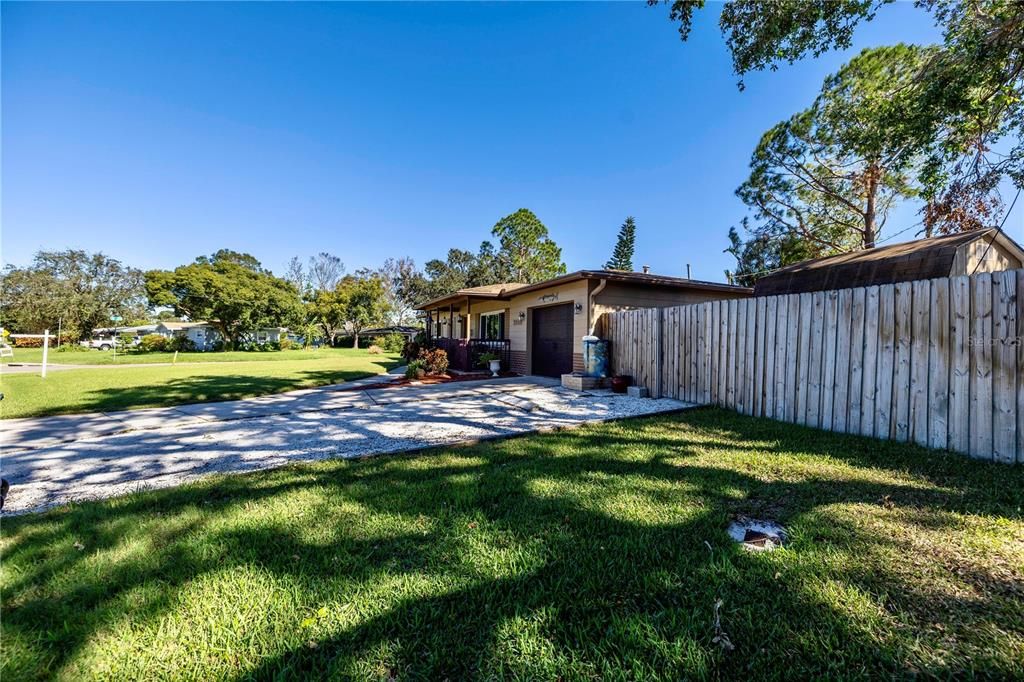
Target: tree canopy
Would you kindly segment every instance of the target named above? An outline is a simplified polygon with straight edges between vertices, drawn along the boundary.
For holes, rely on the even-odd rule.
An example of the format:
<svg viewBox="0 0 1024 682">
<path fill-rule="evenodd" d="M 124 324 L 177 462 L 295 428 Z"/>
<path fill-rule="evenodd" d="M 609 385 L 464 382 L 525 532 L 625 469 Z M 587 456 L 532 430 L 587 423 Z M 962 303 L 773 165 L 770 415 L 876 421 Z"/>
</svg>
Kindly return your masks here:
<svg viewBox="0 0 1024 682">
<path fill-rule="evenodd" d="M 110 326 L 112 314 L 128 320 L 142 318 L 146 313 L 143 273 L 101 253 L 90 253 L 80 250 L 41 251 L 36 254 L 31 265 L 23 268 L 8 265 L 0 275 L 0 313 L 3 327 L 22 333 L 40 333 L 48 328 L 55 334 L 59 328 L 65 336 L 76 339 L 89 334 L 94 328 Z"/>
<path fill-rule="evenodd" d="M 492 236 L 498 240 L 498 250 L 493 258 L 496 281 L 507 281 L 525 283 L 536 283 L 566 273 L 566 266 L 561 260 L 561 249 L 549 236 L 548 229 L 531 210 L 522 208 L 498 221 L 492 229 Z M 483 245 L 489 247 L 489 242 Z M 482 248 L 481 253 L 487 251 Z"/>
<path fill-rule="evenodd" d="M 633 259 L 635 248 L 635 219 L 629 215 L 620 228 L 612 256 L 604 265 L 605 269 L 633 271 Z"/>
<path fill-rule="evenodd" d="M 347 329 L 353 333 L 355 349 L 359 347 L 359 338 L 362 331 L 369 327 L 381 324 L 385 321 L 389 311 L 387 303 L 386 288 L 384 281 L 374 273 L 360 273 L 344 277 L 337 285 L 336 292 L 343 303 L 344 316 Z"/>
<path fill-rule="evenodd" d="M 997 188 L 1001 178 L 1009 177 L 1019 190 L 1024 183 L 1024 3 L 1013 0 L 917 0 L 916 7 L 931 14 L 943 30 L 943 42 L 921 63 L 905 88 L 893 120 L 898 123 L 888 132 L 891 146 L 902 146 L 928 158 L 920 164 L 917 178 L 925 204 L 922 214 L 926 234 L 957 231 L 992 225 L 1003 204 Z M 890 0 L 781 0 L 774 2 L 729 1 L 722 6 L 719 23 L 732 56 L 734 71 L 742 79 L 746 74 L 835 49 L 849 48 L 858 25 L 871 20 Z M 688 39 L 695 11 L 705 6 L 704 0 L 668 0 L 670 19 L 678 23 L 682 40 Z"/>
<path fill-rule="evenodd" d="M 433 259 L 425 262 L 423 273 L 409 272 L 403 279 L 406 296 L 417 303 L 446 295 L 463 288 L 510 282 L 536 283 L 566 273 L 566 266 L 561 260 L 561 250 L 550 237 L 547 229 L 534 213 L 527 209 L 521 209 L 498 221 L 492 229 L 492 236 L 498 240 L 497 248 L 492 241 L 483 241 L 476 253 L 458 248 L 450 248 L 445 259 Z"/>
<path fill-rule="evenodd" d="M 893 123 L 893 111 L 900 109 L 900 88 L 913 78 L 920 63 L 927 58 L 927 52 L 917 47 L 900 45 L 864 51 L 827 80 L 812 106 L 773 127 L 765 134 L 752 155 L 750 176 L 736 193 L 752 210 L 755 223 L 747 226 L 757 237 L 795 236 L 809 243 L 813 251 L 830 254 L 874 246 L 895 201 L 915 195 L 911 174 L 915 154 L 886 132 Z"/>
<path fill-rule="evenodd" d="M 251 255 L 222 250 L 210 256 L 201 256 L 192 264 L 181 266 L 172 271 L 153 270 L 145 274 L 146 289 L 151 305 L 172 307 L 177 315 L 182 315 L 194 320 L 206 320 L 217 329 L 230 348 L 235 348 L 245 333 L 266 326 L 299 326 L 303 320 L 303 308 L 297 292 L 290 283 L 271 274 Z"/>
</svg>

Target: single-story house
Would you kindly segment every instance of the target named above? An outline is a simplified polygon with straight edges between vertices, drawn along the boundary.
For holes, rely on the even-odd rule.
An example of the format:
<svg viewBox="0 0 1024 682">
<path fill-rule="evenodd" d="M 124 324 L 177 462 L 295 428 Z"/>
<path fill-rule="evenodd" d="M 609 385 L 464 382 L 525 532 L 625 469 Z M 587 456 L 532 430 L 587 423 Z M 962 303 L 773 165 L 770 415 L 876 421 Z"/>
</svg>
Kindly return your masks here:
<svg viewBox="0 0 1024 682">
<path fill-rule="evenodd" d="M 161 322 L 157 325 L 155 333 L 169 337 L 187 337 L 200 351 L 212 350 L 221 337 L 216 327 L 206 321 L 195 321 L 193 322 Z M 288 329 L 284 327 L 270 327 L 259 329 L 245 334 L 247 339 L 258 344 L 277 342 L 288 336 Z"/>
<path fill-rule="evenodd" d="M 417 335 L 425 330 L 421 327 L 416 327 L 400 325 L 391 326 L 362 330 L 360 336 L 369 338 L 394 334 L 400 334 L 408 340 L 412 340 Z"/>
<path fill-rule="evenodd" d="M 582 337 L 594 333 L 602 313 L 619 310 L 665 307 L 722 299 L 752 296 L 752 289 L 732 285 L 650 274 L 612 270 L 583 270 L 534 284 L 508 283 L 462 289 L 424 303 L 417 307 L 426 314 L 426 331 L 431 344 L 448 350 L 451 367 L 471 371 L 475 359 L 484 351 L 500 355 L 504 366 L 517 373 L 556 376 L 582 369 Z"/>
<path fill-rule="evenodd" d="M 756 296 L 766 296 L 879 285 L 1021 268 L 1024 264 L 1024 249 L 1004 233 L 993 228 L 940 236 L 872 248 L 839 255 L 809 260 L 786 266 L 760 278 L 755 283 L 754 292 Z"/>
</svg>

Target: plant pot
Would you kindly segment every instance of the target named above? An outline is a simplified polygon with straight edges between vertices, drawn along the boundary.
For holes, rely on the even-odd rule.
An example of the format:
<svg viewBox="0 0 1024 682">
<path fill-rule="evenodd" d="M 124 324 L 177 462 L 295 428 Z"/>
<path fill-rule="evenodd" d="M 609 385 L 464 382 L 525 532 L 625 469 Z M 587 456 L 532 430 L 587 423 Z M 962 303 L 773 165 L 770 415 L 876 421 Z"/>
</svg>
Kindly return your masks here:
<svg viewBox="0 0 1024 682">
<path fill-rule="evenodd" d="M 489 368 L 492 372 L 492 377 L 498 377 L 501 364 L 501 360 L 491 360 L 489 363 Z"/>
<path fill-rule="evenodd" d="M 611 390 L 615 393 L 623 394 L 627 392 L 627 388 L 632 384 L 632 377 L 630 376 L 618 375 L 611 378 Z"/>
</svg>

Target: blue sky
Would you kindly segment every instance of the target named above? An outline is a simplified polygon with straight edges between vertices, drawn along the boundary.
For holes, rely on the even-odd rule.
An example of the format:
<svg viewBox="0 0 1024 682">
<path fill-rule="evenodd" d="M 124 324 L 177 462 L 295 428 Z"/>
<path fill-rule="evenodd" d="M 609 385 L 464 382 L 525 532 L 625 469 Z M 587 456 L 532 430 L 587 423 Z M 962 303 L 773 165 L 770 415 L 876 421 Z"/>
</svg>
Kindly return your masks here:
<svg viewBox="0 0 1024 682">
<path fill-rule="evenodd" d="M 571 270 L 602 265 L 625 215 L 637 216 L 637 266 L 648 263 L 658 273 L 681 274 L 691 262 L 695 277 L 720 280 L 733 259 L 724 253 L 727 229 L 745 214 L 733 191 L 745 179 L 750 152 L 765 129 L 809 104 L 826 76 L 862 47 L 895 42 L 931 42 L 939 37 L 926 14 L 906 4 L 887 7 L 858 33 L 855 49 L 749 77 L 746 92 L 737 90 L 714 7 L 700 14 L 691 40 L 683 45 L 663 8 L 636 2 L 560 4 L 4 4 L 2 8 L 2 259 L 24 265 L 38 248 L 101 250 L 139 268 L 173 267 L 222 247 L 249 252 L 280 273 L 291 256 L 326 251 L 339 255 L 350 269 L 378 265 L 385 257 L 411 255 L 421 264 L 455 246 L 475 250 L 497 219 L 523 206 L 534 210 L 549 228 Z M 917 220 L 911 210 L 893 220 L 891 231 Z"/>
</svg>

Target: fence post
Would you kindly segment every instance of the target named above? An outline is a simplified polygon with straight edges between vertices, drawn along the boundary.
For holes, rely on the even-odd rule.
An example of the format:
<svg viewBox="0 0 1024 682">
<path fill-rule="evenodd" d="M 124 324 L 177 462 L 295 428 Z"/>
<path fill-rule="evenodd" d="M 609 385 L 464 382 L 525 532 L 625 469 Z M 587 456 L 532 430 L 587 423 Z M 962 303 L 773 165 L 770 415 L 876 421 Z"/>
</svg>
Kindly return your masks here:
<svg viewBox="0 0 1024 682">
<path fill-rule="evenodd" d="M 47 373 L 49 337 L 49 331 L 47 328 L 44 332 L 43 343 L 42 365 L 41 372 L 41 378 L 45 378 Z"/>
<path fill-rule="evenodd" d="M 656 320 L 654 346 L 656 363 L 655 364 L 654 398 L 662 398 L 662 393 L 663 372 L 664 364 L 663 333 L 664 329 L 664 308 L 655 308 Z"/>
</svg>

